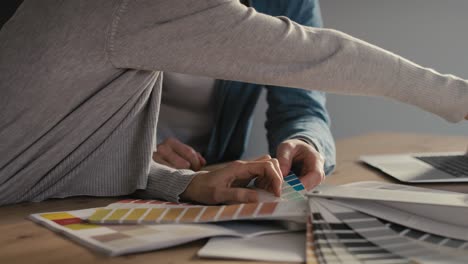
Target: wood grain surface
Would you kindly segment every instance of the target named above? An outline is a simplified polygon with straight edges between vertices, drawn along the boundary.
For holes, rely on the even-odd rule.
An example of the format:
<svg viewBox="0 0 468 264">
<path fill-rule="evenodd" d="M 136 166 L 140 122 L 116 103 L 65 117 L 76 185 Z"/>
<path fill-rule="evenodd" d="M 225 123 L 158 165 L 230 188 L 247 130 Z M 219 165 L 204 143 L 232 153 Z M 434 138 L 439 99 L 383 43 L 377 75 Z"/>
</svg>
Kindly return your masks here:
<svg viewBox="0 0 468 264">
<path fill-rule="evenodd" d="M 168 249 L 145 253 L 112 258 L 97 254 L 83 247 L 64 237 L 26 219 L 29 214 L 42 212 L 64 210 L 73 210 L 104 206 L 120 198 L 98 198 L 78 197 L 76 198 L 50 200 L 39 203 L 27 203 L 4 207 L 0 207 L 0 263 L 31 264 L 36 263 L 40 264 L 109 263 L 133 263 L 170 264 L 200 263 L 225 264 L 236 263 L 240 261 L 199 259 L 196 255 L 198 249 L 202 247 L 207 240 L 198 241 Z M 468 137 L 454 137 L 431 135 L 390 133 L 375 133 L 337 141 L 337 157 L 338 165 L 334 174 L 325 179 L 327 184 L 342 184 L 357 181 L 373 180 L 382 181 L 392 181 L 391 178 L 358 162 L 359 155 L 394 153 L 441 151 L 465 151 L 468 144 Z M 463 192 L 468 192 L 468 184 L 420 184 L 419 186 L 452 190 Z M 266 263 L 264 262 L 247 262 L 251 263 Z"/>
</svg>

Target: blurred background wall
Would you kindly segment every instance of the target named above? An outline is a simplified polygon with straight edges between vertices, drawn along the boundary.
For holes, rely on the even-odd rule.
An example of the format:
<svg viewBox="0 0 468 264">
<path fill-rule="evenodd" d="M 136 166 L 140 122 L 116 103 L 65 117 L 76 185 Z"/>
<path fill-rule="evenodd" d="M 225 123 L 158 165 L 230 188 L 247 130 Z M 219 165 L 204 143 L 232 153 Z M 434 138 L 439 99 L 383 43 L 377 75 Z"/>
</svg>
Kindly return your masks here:
<svg viewBox="0 0 468 264">
<path fill-rule="evenodd" d="M 325 27 L 339 30 L 396 53 L 427 67 L 433 68 L 439 72 L 455 74 L 468 80 L 468 0 L 393 0 L 389 1 L 379 0 L 321 0 L 322 13 Z M 344 138 L 365 133 L 381 131 L 419 132 L 452 135 L 468 135 L 468 122 L 456 124 L 450 124 L 438 117 L 413 107 L 383 98 L 357 97 L 329 94 L 327 106 L 332 119 L 332 131 L 336 139 Z M 254 126 L 250 140 L 256 144 L 251 143 L 245 157 L 253 157 L 267 152 L 267 145 L 264 126 L 266 107 L 265 96 L 263 95 L 256 110 Z"/>
</svg>

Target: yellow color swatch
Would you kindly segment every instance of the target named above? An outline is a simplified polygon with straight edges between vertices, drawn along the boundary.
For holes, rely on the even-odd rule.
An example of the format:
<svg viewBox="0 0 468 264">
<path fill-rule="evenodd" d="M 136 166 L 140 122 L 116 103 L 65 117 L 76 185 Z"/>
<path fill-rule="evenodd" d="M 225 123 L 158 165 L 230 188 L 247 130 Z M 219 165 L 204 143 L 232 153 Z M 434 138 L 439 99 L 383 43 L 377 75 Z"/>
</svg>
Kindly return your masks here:
<svg viewBox="0 0 468 264">
<path fill-rule="evenodd" d="M 204 212 L 200 218 L 199 221 L 202 222 L 213 221 L 221 207 L 222 206 L 207 206 Z"/>
<path fill-rule="evenodd" d="M 188 208 L 187 210 L 180 220 L 182 222 L 190 222 L 194 221 L 201 211 L 203 209 L 200 207 L 191 207 L 193 208 Z"/>
<path fill-rule="evenodd" d="M 164 212 L 167 209 L 165 208 L 153 208 L 145 217 L 143 221 L 153 222 L 157 220 Z"/>
<path fill-rule="evenodd" d="M 225 206 L 223 211 L 220 216 L 219 219 L 227 220 L 228 219 L 232 219 L 237 211 L 240 207 L 240 205 L 228 205 L 230 206 Z"/>
<path fill-rule="evenodd" d="M 127 216 L 125 220 L 128 221 L 136 221 L 149 209 L 145 208 L 136 208 Z"/>
<path fill-rule="evenodd" d="M 89 217 L 88 220 L 94 222 L 100 221 L 109 214 L 112 210 L 113 209 L 97 209 L 94 214 Z"/>
<path fill-rule="evenodd" d="M 65 225 L 65 227 L 73 230 L 79 230 L 95 228 L 101 227 L 102 226 L 91 224 L 71 224 L 69 225 Z"/>
<path fill-rule="evenodd" d="M 170 208 L 169 210 L 163 218 L 162 221 L 167 222 L 174 222 L 177 218 L 183 211 L 186 208 Z"/>
<path fill-rule="evenodd" d="M 64 212 L 58 212 L 56 213 L 51 213 L 41 214 L 41 217 L 45 218 L 49 220 L 56 220 L 63 219 L 76 218 L 76 216 L 74 216 L 68 213 Z"/>
<path fill-rule="evenodd" d="M 115 209 L 115 211 L 105 220 L 108 221 L 117 221 L 121 219 L 124 215 L 128 213 L 130 209 Z"/>
</svg>

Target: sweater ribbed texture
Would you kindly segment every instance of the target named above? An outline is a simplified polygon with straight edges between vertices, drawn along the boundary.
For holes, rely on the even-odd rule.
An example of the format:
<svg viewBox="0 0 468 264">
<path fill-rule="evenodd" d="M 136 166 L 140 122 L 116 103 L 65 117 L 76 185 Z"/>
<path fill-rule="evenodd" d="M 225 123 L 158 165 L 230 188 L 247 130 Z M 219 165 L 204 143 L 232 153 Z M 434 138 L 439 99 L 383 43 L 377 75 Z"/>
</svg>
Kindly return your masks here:
<svg viewBox="0 0 468 264">
<path fill-rule="evenodd" d="M 153 162 L 152 161 L 148 175 L 148 183 L 145 189 L 138 191 L 134 194 L 142 198 L 151 199 L 163 199 L 175 202 L 179 202 L 180 195 L 186 188 L 196 174 L 190 170 L 178 170 Z"/>
</svg>

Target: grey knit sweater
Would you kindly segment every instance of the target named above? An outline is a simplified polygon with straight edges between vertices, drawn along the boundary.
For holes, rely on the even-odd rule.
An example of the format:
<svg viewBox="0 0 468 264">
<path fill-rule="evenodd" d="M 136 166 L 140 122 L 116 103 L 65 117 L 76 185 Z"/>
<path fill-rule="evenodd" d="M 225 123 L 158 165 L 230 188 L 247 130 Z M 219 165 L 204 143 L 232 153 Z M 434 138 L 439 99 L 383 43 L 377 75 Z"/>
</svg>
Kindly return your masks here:
<svg viewBox="0 0 468 264">
<path fill-rule="evenodd" d="M 243 6 L 234 0 L 99 0 L 62 1 L 56 0 L 24 1 L 15 15 L 0 31 L 0 205 L 26 201 L 37 201 L 52 197 L 63 197 L 76 195 L 109 196 L 128 194 L 138 190 L 137 195 L 176 201 L 194 176 L 192 171 L 171 169 L 150 161 L 154 145 L 163 70 L 256 83 L 286 86 L 340 93 L 385 96 L 409 103 L 439 115 L 450 121 L 460 121 L 468 112 L 468 83 L 464 80 L 421 67 L 393 54 L 334 30 L 303 27 L 283 17 L 275 18 L 260 14 Z"/>
</svg>

